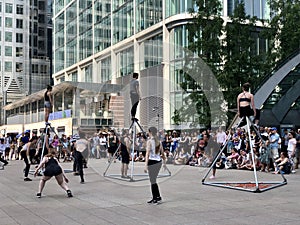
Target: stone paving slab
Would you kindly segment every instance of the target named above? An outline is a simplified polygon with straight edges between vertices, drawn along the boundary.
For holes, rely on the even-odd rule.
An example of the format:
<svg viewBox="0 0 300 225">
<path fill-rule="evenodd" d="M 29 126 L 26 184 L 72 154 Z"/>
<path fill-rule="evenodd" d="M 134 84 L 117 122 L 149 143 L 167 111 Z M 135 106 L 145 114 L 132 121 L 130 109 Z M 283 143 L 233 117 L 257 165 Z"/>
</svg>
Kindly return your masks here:
<svg viewBox="0 0 300 225">
<path fill-rule="evenodd" d="M 85 172 L 86 184 L 80 184 L 78 175 L 73 177 L 72 173 L 66 173 L 70 181 L 68 185 L 74 194 L 74 198 L 67 198 L 65 193 L 57 184 L 53 178 L 46 183 L 43 195 L 40 199 L 35 197 L 38 187 L 40 177 L 33 178 L 32 182 L 23 182 L 22 171 L 25 164 L 21 161 L 10 161 L 8 166 L 0 172 L 0 225 L 22 225 L 47 224 L 59 225 L 64 224 L 68 225 L 87 224 L 140 224 L 144 225 L 155 224 L 171 225 L 214 224 L 230 225 L 237 224 L 249 225 L 258 224 L 276 224 L 293 225 L 299 224 L 300 215 L 299 211 L 300 195 L 299 187 L 300 183 L 300 170 L 295 174 L 287 175 L 288 184 L 262 193 L 254 193 L 202 185 L 201 180 L 208 169 L 185 166 L 179 166 L 167 165 L 172 174 L 170 177 L 160 178 L 159 183 L 164 203 L 156 206 L 147 204 L 146 201 L 150 199 L 150 189 L 148 180 L 132 182 L 124 181 L 103 177 L 104 172 L 108 165 L 106 159 L 91 159 Z M 244 177 L 248 175 L 245 171 L 230 171 L 235 177 Z M 72 163 L 61 163 L 65 169 L 72 169 Z M 112 169 L 116 174 L 121 163 L 117 162 Z M 138 173 L 143 164 L 134 164 Z M 220 178 L 223 172 L 219 172 Z M 278 176 L 269 174 L 268 176 Z"/>
</svg>

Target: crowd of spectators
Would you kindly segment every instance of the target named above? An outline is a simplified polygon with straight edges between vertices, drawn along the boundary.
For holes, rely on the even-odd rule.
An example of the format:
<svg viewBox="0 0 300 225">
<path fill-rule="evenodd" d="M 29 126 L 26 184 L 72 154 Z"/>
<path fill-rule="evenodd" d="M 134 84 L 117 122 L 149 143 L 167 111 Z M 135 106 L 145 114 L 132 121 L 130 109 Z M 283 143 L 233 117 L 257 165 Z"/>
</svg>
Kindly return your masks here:
<svg viewBox="0 0 300 225">
<path fill-rule="evenodd" d="M 209 129 L 203 129 L 199 131 L 169 131 L 159 130 L 158 136 L 162 144 L 168 163 L 179 165 L 206 166 L 210 165 L 220 149 L 224 149 L 223 153 L 215 165 L 219 168 L 231 169 L 229 168 L 252 170 L 254 164 L 257 170 L 269 172 L 273 170 L 276 174 L 278 166 L 286 171 L 284 173 L 294 172 L 298 169 L 300 145 L 300 128 L 297 132 L 293 130 L 284 130 L 283 134 L 278 134 L 276 127 L 259 127 L 259 135 L 252 131 L 250 140 L 246 130 L 242 128 L 238 128 L 226 132 L 221 128 L 214 131 Z M 130 140 L 131 152 L 130 159 L 136 162 L 143 162 L 145 159 L 147 133 L 138 133 L 133 144 L 130 132 L 117 132 L 114 130 L 106 129 L 87 136 L 90 143 L 91 149 L 89 157 L 98 159 L 105 158 L 110 162 L 116 162 L 120 157 L 118 146 L 122 136 L 126 136 Z M 37 134 L 27 132 L 17 137 L 12 138 L 8 135 L 0 141 L 0 151 L 2 163 L 6 165 L 9 160 L 20 158 L 19 153 L 23 145 L 29 141 L 29 137 Z M 52 136 L 50 134 L 46 145 L 56 150 L 58 155 L 58 159 L 64 162 L 73 160 L 72 155 L 74 142 L 76 141 L 76 137 L 62 135 L 59 138 L 56 134 Z M 39 151 L 32 151 L 31 157 L 32 163 L 39 163 L 42 152 L 44 137 L 42 133 L 38 138 L 36 149 Z M 250 144 L 253 146 L 254 156 L 251 155 Z M 134 145 L 134 151 L 131 150 Z"/>
</svg>

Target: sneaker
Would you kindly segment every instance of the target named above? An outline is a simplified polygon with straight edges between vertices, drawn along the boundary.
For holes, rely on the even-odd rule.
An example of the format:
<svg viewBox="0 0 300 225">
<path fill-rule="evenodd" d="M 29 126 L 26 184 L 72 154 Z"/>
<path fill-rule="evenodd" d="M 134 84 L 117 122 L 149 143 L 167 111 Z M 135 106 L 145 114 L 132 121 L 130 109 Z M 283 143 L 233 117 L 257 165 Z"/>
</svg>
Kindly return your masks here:
<svg viewBox="0 0 300 225">
<path fill-rule="evenodd" d="M 27 177 L 23 179 L 25 180 L 23 181 L 31 181 L 33 180 Z"/>
<path fill-rule="evenodd" d="M 151 199 L 151 200 L 146 203 L 150 204 L 153 204 L 154 200 L 155 199 Z M 156 201 L 157 200 L 155 200 L 155 201 Z"/>
<path fill-rule="evenodd" d="M 84 181 L 79 182 L 82 184 L 83 184 L 86 182 Z"/>
<path fill-rule="evenodd" d="M 37 198 L 41 198 L 41 193 L 37 193 L 36 196 Z"/>
<path fill-rule="evenodd" d="M 67 190 L 67 193 L 68 197 L 73 197 L 71 190 Z"/>
<path fill-rule="evenodd" d="M 297 172 L 294 170 L 292 170 L 291 173 L 293 173 L 293 174 Z"/>
<path fill-rule="evenodd" d="M 208 178 L 211 179 L 215 179 L 215 177 L 216 176 L 212 175 Z"/>
<path fill-rule="evenodd" d="M 154 205 L 158 205 L 160 203 L 158 201 L 154 199 L 152 203 Z"/>
<path fill-rule="evenodd" d="M 162 198 L 161 197 L 157 197 L 156 200 L 159 204 L 160 203 L 162 202 Z"/>
</svg>

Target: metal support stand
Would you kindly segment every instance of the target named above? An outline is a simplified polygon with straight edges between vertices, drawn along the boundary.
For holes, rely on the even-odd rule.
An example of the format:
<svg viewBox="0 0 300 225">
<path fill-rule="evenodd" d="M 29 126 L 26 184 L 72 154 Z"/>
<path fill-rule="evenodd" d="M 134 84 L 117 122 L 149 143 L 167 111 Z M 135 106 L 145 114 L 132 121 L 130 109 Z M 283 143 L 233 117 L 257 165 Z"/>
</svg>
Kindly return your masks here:
<svg viewBox="0 0 300 225">
<path fill-rule="evenodd" d="M 53 126 L 52 128 L 50 123 L 46 123 L 46 125 L 44 131 L 44 139 L 43 144 L 42 151 L 40 159 L 41 162 L 43 159 L 46 146 L 46 141 L 48 141 L 48 138 L 47 137 L 49 129 L 56 135 L 58 136 L 58 135 L 54 129 Z M 38 172 L 41 174 L 43 173 L 44 168 L 40 168 L 42 169 Z M 72 172 L 71 170 L 64 170 L 65 173 Z M 61 141 L 59 138 L 59 142 L 61 143 Z M 60 152 L 59 153 L 60 155 Z"/>
<path fill-rule="evenodd" d="M 231 137 L 231 135 L 229 135 L 222 149 L 220 149 L 218 154 L 217 154 L 208 170 L 204 176 L 202 180 L 202 184 L 205 185 L 215 186 L 220 187 L 238 190 L 247 191 L 258 193 L 272 189 L 277 187 L 282 186 L 287 184 L 287 181 L 283 174 L 283 172 L 279 169 L 277 165 L 275 165 L 280 172 L 280 174 L 283 180 L 282 182 L 275 182 L 271 181 L 263 182 L 259 182 L 257 176 L 254 153 L 251 141 L 251 134 L 250 129 L 251 127 L 260 138 L 262 140 L 261 136 L 256 126 L 252 123 L 248 117 L 246 117 L 241 119 L 237 126 L 238 127 L 239 127 L 243 120 L 246 119 L 246 125 L 249 141 L 253 167 L 254 181 L 255 182 L 207 182 L 206 180 L 209 174 L 225 149 Z"/>
<path fill-rule="evenodd" d="M 130 126 L 129 130 L 131 130 L 132 136 L 131 158 L 131 163 L 130 176 L 129 174 L 130 179 L 128 179 L 122 178 L 120 174 L 107 174 L 107 172 L 110 166 L 111 166 L 111 162 L 110 162 L 103 175 L 105 177 L 107 177 L 120 180 L 132 182 L 137 181 L 147 180 L 149 179 L 149 175 L 147 174 L 134 174 L 134 169 L 135 165 L 134 158 L 134 150 L 136 139 L 136 132 L 137 126 L 145 135 L 145 133 L 141 126 L 136 118 L 134 118 L 132 119 L 132 123 Z M 158 178 L 162 177 L 166 177 L 171 176 L 171 172 L 170 171 L 166 166 L 165 169 L 167 173 L 163 174 L 158 174 Z M 121 143 L 114 154 L 115 155 L 116 154 L 121 145 Z M 138 179 L 136 178 L 134 177 L 138 177 Z"/>
</svg>

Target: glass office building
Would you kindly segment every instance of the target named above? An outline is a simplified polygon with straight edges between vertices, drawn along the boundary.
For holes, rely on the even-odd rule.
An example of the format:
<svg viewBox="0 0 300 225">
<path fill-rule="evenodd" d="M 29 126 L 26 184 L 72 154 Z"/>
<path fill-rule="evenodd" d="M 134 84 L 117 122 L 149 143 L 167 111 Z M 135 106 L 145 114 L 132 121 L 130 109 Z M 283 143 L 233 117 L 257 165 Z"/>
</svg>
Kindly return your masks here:
<svg viewBox="0 0 300 225">
<path fill-rule="evenodd" d="M 98 128 L 107 126 L 119 128 L 129 127 L 131 122 L 130 117 L 130 109 L 131 105 L 128 87 L 133 72 L 140 72 L 140 88 L 143 99 L 140 103 L 137 116 L 144 127 L 154 125 L 161 129 L 181 129 L 188 128 L 188 123 L 178 127 L 172 120 L 174 110 L 181 107 L 185 95 L 178 85 L 183 80 L 184 53 L 183 48 L 188 47 L 187 34 L 187 24 L 192 18 L 189 10 L 195 7 L 194 1 L 190 0 L 53 0 L 53 77 L 55 88 L 55 95 L 56 105 L 53 112 L 59 120 L 65 116 L 70 119 L 64 125 L 74 127 L 67 132 L 79 126 L 94 127 Z M 10 115 L 9 122 L 24 121 L 25 118 L 13 119 L 20 112 L 27 114 L 28 120 L 36 124 L 43 120 L 36 112 L 29 113 L 33 104 L 42 113 L 42 93 L 40 92 L 34 98 L 37 103 L 32 103 L 30 98 L 16 104 L 5 107 Z M 267 18 L 269 13 L 265 6 L 265 0 L 248 0 L 246 4 L 248 15 L 256 15 L 260 18 Z M 222 1 L 224 19 L 231 15 L 236 1 Z M 100 87 L 104 84 L 111 85 L 109 90 Z M 64 123 L 52 121 L 54 126 L 59 126 Z M 264 49 L 264 45 L 257 47 Z"/>
<path fill-rule="evenodd" d="M 0 84 L 1 112 L 1 124 L 5 123 L 5 111 L 2 111 L 2 104 L 9 103 L 36 92 L 46 87 L 50 82 L 50 66 L 51 48 L 47 48 L 47 44 L 51 38 L 51 25 L 48 18 L 49 14 L 47 10 L 48 0 L 42 0 L 37 1 L 29 0 L 6 0 L 0 2 Z"/>
<path fill-rule="evenodd" d="M 174 109 L 181 106 L 184 95 L 179 89 L 177 84 L 182 81 L 182 47 L 187 47 L 187 30 L 186 25 L 191 18 L 189 11 L 195 7 L 194 1 L 190 0 L 88 0 L 84 1 L 78 0 L 56 0 L 53 5 L 54 37 L 53 47 L 54 51 L 54 83 L 58 84 L 65 81 L 100 83 L 107 82 L 126 86 L 131 79 L 130 75 L 134 72 L 139 72 L 142 80 L 150 76 L 163 80 L 163 90 L 161 95 L 154 100 L 149 85 L 143 85 L 142 95 L 147 96 L 145 102 L 141 102 L 139 112 L 142 123 L 146 124 L 159 120 L 158 126 L 168 129 L 176 128 L 171 119 Z M 266 0 L 245 0 L 247 14 L 261 18 L 268 18 L 269 12 L 266 6 Z M 236 0 L 222 1 L 224 17 L 231 16 Z M 130 102 L 125 100 L 129 97 L 124 95 L 124 119 L 129 121 Z M 148 112 L 159 107 L 152 113 Z M 161 118 L 156 118 L 158 113 Z M 116 96 L 121 94 L 116 92 Z M 125 126 L 130 124 L 125 122 Z"/>
</svg>

